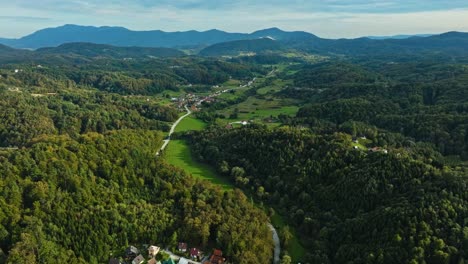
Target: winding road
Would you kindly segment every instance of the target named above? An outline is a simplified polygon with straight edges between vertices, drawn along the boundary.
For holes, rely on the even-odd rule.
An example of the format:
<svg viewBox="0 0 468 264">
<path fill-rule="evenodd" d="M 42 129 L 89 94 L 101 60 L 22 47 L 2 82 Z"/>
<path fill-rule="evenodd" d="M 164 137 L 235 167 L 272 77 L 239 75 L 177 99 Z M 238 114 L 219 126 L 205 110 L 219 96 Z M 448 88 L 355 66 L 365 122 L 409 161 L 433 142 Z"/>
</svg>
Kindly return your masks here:
<svg viewBox="0 0 468 264">
<path fill-rule="evenodd" d="M 172 126 L 169 132 L 167 139 L 163 140 L 164 143 L 156 154 L 158 156 L 160 155 L 160 151 L 161 152 L 166 148 L 169 143 L 171 139 L 170 137 L 174 132 L 177 126 L 181 121 L 192 113 L 190 109 L 189 109 L 186 104 L 184 107 L 187 112 L 187 113 L 179 118 Z"/>
<path fill-rule="evenodd" d="M 280 262 L 280 252 L 281 254 L 280 240 L 277 231 L 272 224 L 269 223 L 268 225 L 273 234 L 273 239 L 275 247 L 274 248 L 274 258 L 273 263 L 275 264 L 279 264 Z"/>
<path fill-rule="evenodd" d="M 281 254 L 280 240 L 277 231 L 271 223 L 267 223 L 271 231 L 273 236 L 274 246 L 274 257 L 273 264 L 279 264 L 280 262 L 280 252 Z M 187 112 L 187 113 L 179 118 L 172 126 L 169 132 L 167 139 L 163 140 L 164 142 L 160 149 L 159 150 L 156 154 L 158 157 L 162 151 L 166 148 L 169 143 L 171 139 L 171 136 L 174 132 L 178 124 L 185 118 L 192 114 L 192 111 L 185 105 L 184 107 Z M 170 254 L 173 259 L 177 260 L 181 257 L 176 255 L 171 252 L 166 250 L 166 253 Z"/>
</svg>

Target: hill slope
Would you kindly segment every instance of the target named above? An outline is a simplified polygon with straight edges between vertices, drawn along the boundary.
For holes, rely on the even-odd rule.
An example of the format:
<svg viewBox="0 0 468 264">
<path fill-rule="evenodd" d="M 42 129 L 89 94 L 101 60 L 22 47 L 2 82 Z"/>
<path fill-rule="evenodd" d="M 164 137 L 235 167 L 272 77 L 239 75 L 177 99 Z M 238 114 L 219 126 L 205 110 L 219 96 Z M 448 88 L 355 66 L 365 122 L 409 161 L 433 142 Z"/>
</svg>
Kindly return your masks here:
<svg viewBox="0 0 468 264">
<path fill-rule="evenodd" d="M 184 53 L 175 49 L 165 48 L 154 48 L 132 47 L 117 47 L 109 45 L 86 43 L 68 43 L 55 48 L 42 48 L 37 50 L 38 53 L 47 54 L 58 54 L 79 55 L 87 57 L 100 57 L 123 58 L 134 58 L 157 57 L 172 57 L 183 56 Z"/>
<path fill-rule="evenodd" d="M 261 39 L 249 40 L 243 40 L 227 42 L 212 45 L 202 50 L 199 54 L 203 56 L 219 56 L 228 55 L 233 56 L 238 55 L 244 53 L 264 53 L 270 51 L 278 51 L 283 49 L 282 45 L 277 41 L 273 40 L 269 38 L 259 38 Z"/>
</svg>

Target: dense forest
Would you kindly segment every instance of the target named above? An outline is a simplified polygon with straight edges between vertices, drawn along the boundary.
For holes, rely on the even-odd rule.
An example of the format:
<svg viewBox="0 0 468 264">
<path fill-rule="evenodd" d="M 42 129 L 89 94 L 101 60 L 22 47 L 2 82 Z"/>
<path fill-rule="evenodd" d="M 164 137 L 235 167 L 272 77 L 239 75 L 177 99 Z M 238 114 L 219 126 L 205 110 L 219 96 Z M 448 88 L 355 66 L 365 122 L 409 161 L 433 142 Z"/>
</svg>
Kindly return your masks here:
<svg viewBox="0 0 468 264">
<path fill-rule="evenodd" d="M 0 263 L 106 263 L 111 256 L 120 256 L 128 245 L 156 244 L 173 248 L 181 241 L 206 249 L 221 248 L 230 263 L 272 263 L 273 240 L 267 224 L 275 215 L 284 218 L 286 224 L 279 231 L 285 264 L 289 262 L 287 248 L 293 236 L 297 235 L 306 252 L 300 263 L 396 263 L 459 264 L 468 262 L 468 67 L 464 56 L 387 54 L 394 46 L 376 57 L 317 55 L 291 50 L 285 51 L 270 40 L 260 39 L 278 52 L 228 58 L 187 56 L 175 50 L 124 48 L 79 43 L 36 52 L 0 47 Z M 155 156 L 169 127 L 178 117 L 192 92 L 196 98 L 209 98 L 195 107 L 192 122 L 208 128 L 203 131 L 178 133 L 171 137 L 184 140 L 196 160 L 209 164 L 239 189 L 225 191 L 208 182 L 193 178 L 181 169 L 168 165 L 166 154 Z M 257 41 L 241 41 L 240 46 L 249 48 Z M 329 48 L 336 49 L 347 41 L 342 39 Z M 233 42 L 217 47 L 231 51 Z M 465 50 L 459 46 L 450 55 Z M 150 57 L 157 54 L 165 58 Z"/>
<path fill-rule="evenodd" d="M 0 84 L 24 87 L 32 86 L 59 89 L 78 86 L 98 89 L 102 91 L 127 95 L 155 95 L 167 90 L 179 90 L 181 85 L 215 85 L 227 82 L 230 78 L 243 79 L 249 79 L 258 74 L 264 74 L 268 71 L 257 64 L 251 64 L 221 61 L 214 59 L 204 59 L 193 57 L 166 59 L 136 60 L 132 59 L 126 60 L 109 59 L 62 55 L 58 58 L 50 55 L 43 58 L 39 57 L 26 61 L 18 59 L 19 63 L 10 63 L 0 73 Z M 0 58 L 0 63 L 5 61 Z"/>
<path fill-rule="evenodd" d="M 395 133 L 399 133 L 416 141 L 424 141 L 435 145 L 437 151 L 445 155 L 458 155 L 468 160 L 468 107 L 466 103 L 468 99 L 468 68 L 462 64 L 455 64 L 428 62 L 390 63 L 384 61 L 379 63 L 371 62 L 356 64 L 352 64 L 348 62 L 336 63 L 324 63 L 305 67 L 301 69 L 292 77 L 295 86 L 280 92 L 285 96 L 305 98 L 310 103 L 301 109 L 297 115 L 301 122 L 312 126 L 321 120 L 331 122 L 336 126 L 340 126 L 349 121 L 359 122 Z M 356 130 L 352 133 L 356 137 Z"/>
<path fill-rule="evenodd" d="M 428 163 L 426 158 L 407 148 L 390 148 L 388 154 L 381 152 L 370 153 L 353 148 L 350 134 L 337 133 L 317 135 L 309 131 L 287 127 L 273 130 L 252 127 L 232 130 L 216 128 L 203 132 L 188 135 L 196 157 L 216 167 L 219 172 L 227 176 L 241 188 L 250 193 L 259 200 L 271 205 L 278 212 L 288 217 L 288 222 L 296 228 L 308 250 L 305 261 L 309 263 L 463 263 L 468 259 L 468 229 L 466 225 L 468 217 L 468 200 L 466 172 L 437 167 Z"/>
<path fill-rule="evenodd" d="M 79 93 L 67 90 L 61 90 L 56 93 L 32 94 L 26 91 L 13 92 L 6 90 L 0 90 L 0 117 L 2 121 L 0 125 L 0 147 L 21 147 L 37 136 L 45 134 L 50 135 L 66 134 L 72 136 L 90 132 L 96 132 L 103 133 L 109 130 L 124 129 L 124 128 L 143 129 L 168 130 L 169 122 L 173 121 L 178 117 L 178 113 L 175 109 L 137 98 L 124 98 L 120 96 L 105 93 L 89 91 Z"/>
<path fill-rule="evenodd" d="M 271 258 L 272 241 L 265 214 L 254 207 L 240 191 L 224 192 L 208 183 L 198 181 L 156 159 L 154 154 L 162 139 L 161 133 L 140 130 L 122 130 L 104 133 L 86 133 L 75 139 L 65 136 L 41 136 L 30 142 L 26 149 L 0 152 L 0 205 L 0 246 L 3 252 L 9 252 L 6 263 L 102 263 L 107 261 L 111 253 L 120 254 L 128 244 L 162 243 L 174 246 L 180 240 L 203 246 L 216 242 L 215 246 L 222 247 L 234 263 L 268 263 Z"/>
<path fill-rule="evenodd" d="M 186 88 L 192 83 L 204 87 L 226 81 L 231 78 L 250 79 L 257 72 L 267 72 L 260 66 L 219 61 L 209 59 L 187 58 L 140 60 L 121 60 L 83 57 L 79 55 L 54 57 L 50 55 L 51 61 L 44 61 L 39 57 L 35 61 L 7 64 L 0 69 L 0 220 L 0 263 L 107 263 L 111 256 L 121 256 L 128 245 L 156 244 L 173 248 L 181 241 L 209 250 L 214 247 L 222 249 L 228 260 L 237 263 L 271 263 L 273 243 L 266 214 L 254 206 L 240 190 L 226 192 L 207 182 L 194 179 L 179 169 L 168 165 L 155 155 L 163 141 L 163 134 L 180 115 L 175 107 L 162 102 L 169 96 L 161 93 Z"/>
</svg>

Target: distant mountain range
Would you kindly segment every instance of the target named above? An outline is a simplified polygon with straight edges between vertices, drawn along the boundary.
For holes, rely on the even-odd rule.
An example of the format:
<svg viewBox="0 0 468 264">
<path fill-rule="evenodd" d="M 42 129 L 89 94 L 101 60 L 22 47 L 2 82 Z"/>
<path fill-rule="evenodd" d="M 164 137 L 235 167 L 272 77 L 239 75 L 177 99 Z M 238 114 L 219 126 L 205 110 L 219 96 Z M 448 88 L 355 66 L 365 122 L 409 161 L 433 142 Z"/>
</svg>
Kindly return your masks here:
<svg viewBox="0 0 468 264">
<path fill-rule="evenodd" d="M 431 52 L 452 55 L 468 54 L 468 33 L 452 32 L 429 36 L 423 35 L 383 37 L 366 37 L 354 39 L 324 39 L 303 31 L 288 32 L 275 28 L 260 30 L 249 34 L 243 33 L 232 33 L 216 30 L 212 30 L 201 32 L 196 31 L 176 32 L 164 32 L 159 30 L 149 31 L 134 31 L 119 27 L 97 27 L 70 25 L 40 30 L 30 35 L 17 39 L 10 39 L 0 38 L 0 43 L 12 47 L 22 49 L 37 49 L 40 54 L 72 54 L 90 57 L 112 57 L 116 58 L 135 57 L 153 57 L 179 56 L 184 55 L 173 48 L 198 50 L 200 55 L 209 56 L 232 56 L 247 53 L 264 53 L 281 52 L 287 50 L 294 50 L 319 54 L 330 55 L 365 56 L 371 55 L 382 56 L 392 56 L 396 54 L 415 54 Z"/>
<path fill-rule="evenodd" d="M 82 42 L 128 47 L 128 46 L 151 47 L 184 47 L 207 46 L 218 43 L 236 40 L 254 39 L 264 37 L 270 37 L 278 40 L 303 39 L 317 38 L 313 35 L 305 32 L 285 32 L 275 28 L 258 31 L 250 34 L 238 33 L 229 33 L 218 30 L 212 30 L 201 32 L 197 31 L 175 32 L 166 32 L 158 30 L 150 31 L 134 31 L 121 27 L 100 27 L 69 25 L 59 27 L 40 30 L 30 35 L 17 39 L 10 39 L 0 38 L 0 43 L 13 47 L 18 48 L 34 49 L 46 47 L 55 47 L 65 43 Z"/>
<path fill-rule="evenodd" d="M 415 34 L 413 35 L 402 35 L 384 36 L 367 36 L 367 38 L 372 39 L 378 40 L 393 39 L 406 39 L 414 37 L 427 37 L 435 35 L 436 34 Z"/>
</svg>

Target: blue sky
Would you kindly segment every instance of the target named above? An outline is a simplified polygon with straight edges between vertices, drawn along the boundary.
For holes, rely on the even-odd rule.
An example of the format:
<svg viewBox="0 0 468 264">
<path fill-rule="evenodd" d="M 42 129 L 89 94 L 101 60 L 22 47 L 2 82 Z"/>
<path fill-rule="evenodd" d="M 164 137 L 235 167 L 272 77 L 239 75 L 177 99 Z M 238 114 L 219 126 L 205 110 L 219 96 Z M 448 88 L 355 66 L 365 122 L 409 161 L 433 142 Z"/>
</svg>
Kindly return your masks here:
<svg viewBox="0 0 468 264">
<path fill-rule="evenodd" d="M 315 0 L 267 0 L 254 1 L 240 0 L 236 1 L 220 0 L 133 0 L 129 1 L 113 0 L 0 0 L 0 37 L 21 37 L 42 28 L 59 26 L 65 24 L 122 26 L 135 30 L 161 29 L 166 31 L 207 30 L 215 28 L 231 32 L 251 32 L 262 28 L 277 27 L 287 30 L 304 30 L 321 36 L 330 38 L 423 33 L 437 33 L 455 30 L 468 32 L 468 0 Z"/>
</svg>

